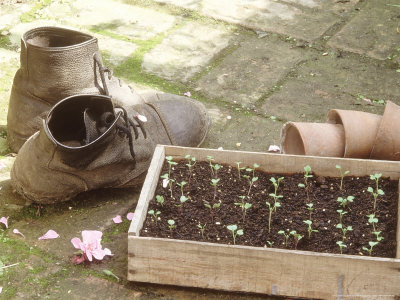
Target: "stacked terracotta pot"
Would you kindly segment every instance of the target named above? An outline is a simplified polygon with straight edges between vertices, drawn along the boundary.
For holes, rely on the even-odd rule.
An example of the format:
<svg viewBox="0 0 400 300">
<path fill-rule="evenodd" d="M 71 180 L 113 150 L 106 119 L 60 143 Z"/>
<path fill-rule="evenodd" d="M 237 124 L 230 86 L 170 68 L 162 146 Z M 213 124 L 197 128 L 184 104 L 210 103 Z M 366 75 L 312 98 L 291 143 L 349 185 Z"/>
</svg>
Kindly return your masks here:
<svg viewBox="0 0 400 300">
<path fill-rule="evenodd" d="M 328 112 L 326 123 L 312 123 L 290 122 L 284 124 L 281 133 L 281 148 L 283 153 L 288 154 L 336 157 L 357 158 L 366 158 L 384 160 L 400 160 L 400 107 L 388 100 L 383 116 L 359 111 L 343 110 L 333 109 Z"/>
</svg>

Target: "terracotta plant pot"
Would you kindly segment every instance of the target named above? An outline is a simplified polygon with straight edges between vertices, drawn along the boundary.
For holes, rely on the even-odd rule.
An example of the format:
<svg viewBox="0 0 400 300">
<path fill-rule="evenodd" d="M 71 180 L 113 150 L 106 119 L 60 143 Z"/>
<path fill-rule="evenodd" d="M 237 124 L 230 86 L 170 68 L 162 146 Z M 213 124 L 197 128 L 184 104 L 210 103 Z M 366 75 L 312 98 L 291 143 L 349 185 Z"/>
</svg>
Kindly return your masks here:
<svg viewBox="0 0 400 300">
<path fill-rule="evenodd" d="M 388 101 L 386 105 L 382 119 L 374 141 L 370 157 L 371 159 L 394 160 L 400 160 L 400 130 L 399 132 L 400 124 L 400 107 L 392 102 Z"/>
<path fill-rule="evenodd" d="M 327 119 L 327 123 L 338 124 L 343 125 L 345 138 L 344 143 L 345 147 L 344 152 L 344 157 L 349 158 L 369 158 L 371 153 L 372 147 L 375 140 L 382 117 L 378 115 L 359 111 L 333 109 L 328 112 Z"/>
<path fill-rule="evenodd" d="M 316 123 L 286 122 L 283 127 L 281 133 L 281 148 L 283 153 L 290 154 L 320 156 L 337 157 L 343 157 L 344 151 L 344 130 L 342 125 L 338 124 Z"/>
</svg>

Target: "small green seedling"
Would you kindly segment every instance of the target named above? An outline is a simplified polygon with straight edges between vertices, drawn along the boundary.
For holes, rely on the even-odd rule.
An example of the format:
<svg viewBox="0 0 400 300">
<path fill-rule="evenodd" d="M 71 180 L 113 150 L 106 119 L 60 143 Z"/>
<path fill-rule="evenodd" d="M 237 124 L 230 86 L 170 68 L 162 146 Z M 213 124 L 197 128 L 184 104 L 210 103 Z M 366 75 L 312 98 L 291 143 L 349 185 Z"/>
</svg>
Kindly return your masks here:
<svg viewBox="0 0 400 300">
<path fill-rule="evenodd" d="M 156 195 L 156 199 L 157 203 L 159 203 L 162 207 L 164 203 L 164 197 L 159 195 Z"/>
<path fill-rule="evenodd" d="M 269 247 L 272 248 L 273 248 L 273 245 L 275 243 L 268 240 L 266 242 Z"/>
<path fill-rule="evenodd" d="M 352 203 L 355 197 L 353 196 L 349 196 L 346 198 L 338 197 L 337 200 L 343 208 L 344 209 L 346 207 L 347 203 Z"/>
<path fill-rule="evenodd" d="M 308 203 L 306 204 L 307 208 L 308 212 L 309 210 L 309 218 L 311 221 L 311 216 L 314 209 L 313 204 L 314 203 Z"/>
<path fill-rule="evenodd" d="M 247 195 L 248 196 L 250 195 L 251 189 L 253 185 L 258 179 L 258 177 L 251 177 L 251 179 L 249 175 L 243 175 L 243 177 L 247 179 L 249 183 L 249 189 Z"/>
<path fill-rule="evenodd" d="M 188 183 L 185 181 L 180 182 L 182 183 L 175 183 L 180 187 L 181 191 L 181 195 L 184 196 L 183 187 Z"/>
<path fill-rule="evenodd" d="M 336 243 L 340 248 L 340 253 L 343 254 L 343 248 L 347 248 L 347 245 L 342 242 L 344 241 L 337 241 Z"/>
<path fill-rule="evenodd" d="M 376 228 L 375 223 L 376 225 L 379 221 L 377 217 L 375 217 L 375 214 L 371 214 L 366 216 L 370 219 L 368 219 L 368 223 L 372 224 L 373 228 L 373 232 L 376 232 Z"/>
<path fill-rule="evenodd" d="M 233 224 L 234 225 L 228 225 L 227 227 L 228 231 L 229 229 L 232 233 L 234 246 L 236 243 L 236 236 L 239 235 L 239 236 L 243 235 L 243 229 L 238 229 L 237 225 Z"/>
<path fill-rule="evenodd" d="M 288 240 L 290 236 L 290 232 L 289 234 L 286 234 L 284 230 L 282 230 L 278 231 L 278 234 L 283 235 L 284 235 L 285 239 L 285 246 L 286 248 L 288 244 Z"/>
<path fill-rule="evenodd" d="M 304 168 L 305 173 L 304 174 L 304 185 L 300 186 L 302 187 L 305 187 L 307 190 L 308 184 L 308 179 L 313 177 L 313 175 L 310 175 L 311 171 L 311 167 L 308 165 L 307 164 Z M 298 185 L 299 187 L 300 185 L 300 184 Z"/>
<path fill-rule="evenodd" d="M 374 246 L 375 246 L 380 242 L 377 242 L 369 241 L 369 245 L 370 247 L 368 248 L 364 246 L 362 248 L 363 250 L 368 252 L 371 257 L 372 253 Z"/>
<path fill-rule="evenodd" d="M 175 221 L 171 219 L 166 222 L 168 222 L 168 226 L 171 232 L 176 226 L 175 225 Z"/>
<path fill-rule="evenodd" d="M 180 216 L 181 214 L 182 208 L 184 203 L 188 200 L 189 200 L 186 196 L 182 195 L 180 198 L 180 203 L 174 206 L 178 207 L 178 212 Z"/>
<path fill-rule="evenodd" d="M 221 165 L 217 164 L 213 165 L 212 166 L 212 167 L 214 171 L 215 176 L 217 176 L 217 173 L 220 168 L 221 168 Z"/>
<path fill-rule="evenodd" d="M 267 201 L 266 200 L 266 205 L 267 205 L 269 209 L 269 214 L 268 227 L 268 231 L 270 234 L 271 226 L 272 212 L 277 210 L 275 209 L 282 206 L 281 205 L 280 202 L 275 202 L 274 205 L 273 205 Z"/>
<path fill-rule="evenodd" d="M 167 185 L 169 185 L 169 189 L 171 194 L 171 198 L 173 198 L 173 192 L 172 185 L 175 181 L 174 179 L 170 178 L 170 177 L 167 172 L 166 174 L 162 175 L 161 177 L 163 180 L 163 185 L 164 189 Z"/>
<path fill-rule="evenodd" d="M 318 232 L 318 230 L 312 229 L 312 221 L 310 220 L 307 220 L 303 221 L 303 222 L 308 225 L 308 238 L 312 237 L 311 236 L 311 233 L 314 232 Z"/>
<path fill-rule="evenodd" d="M 189 183 L 192 175 L 193 169 L 196 163 L 196 158 L 194 157 L 189 156 L 191 155 L 186 155 L 185 158 L 187 159 L 188 163 L 185 165 L 188 167 L 189 171 Z"/>
<path fill-rule="evenodd" d="M 373 195 L 374 201 L 374 211 L 375 213 L 377 199 L 379 195 L 383 196 L 385 194 L 383 190 L 381 189 L 379 189 L 379 179 L 381 178 L 382 174 L 378 173 L 377 174 L 371 175 L 370 174 L 370 179 L 375 181 L 376 185 L 375 191 L 372 187 L 368 187 L 367 191 L 371 193 Z"/>
<path fill-rule="evenodd" d="M 210 209 L 210 212 L 212 220 L 213 220 L 214 212 L 215 209 L 219 208 L 221 204 L 221 200 L 220 199 L 218 203 L 214 203 L 211 207 L 211 204 L 209 202 L 205 202 L 204 205 L 205 207 Z"/>
<path fill-rule="evenodd" d="M 340 188 L 341 191 L 343 187 L 343 183 L 344 177 L 350 173 L 350 171 L 347 171 L 349 170 L 343 172 L 342 169 L 343 168 L 339 165 L 336 165 L 336 168 L 339 170 L 341 179 Z"/>
<path fill-rule="evenodd" d="M 240 174 L 241 170 L 243 170 L 246 168 L 244 167 L 240 167 L 241 162 L 236 162 L 238 171 L 238 179 L 240 180 L 241 179 L 241 175 Z"/>
<path fill-rule="evenodd" d="M 221 178 L 216 178 L 218 179 L 211 179 L 211 184 L 214 188 L 214 192 L 213 201 L 215 201 L 217 190 L 217 184 L 219 183 L 220 179 Z"/>
<path fill-rule="evenodd" d="M 252 204 L 250 203 L 244 202 L 245 196 L 238 196 L 241 198 L 241 202 L 234 203 L 234 205 L 241 207 L 243 215 L 242 217 L 244 222 L 245 219 L 246 212 L 250 207 L 251 209 Z"/>
<path fill-rule="evenodd" d="M 209 165 L 211 169 L 212 176 L 214 176 L 213 164 L 212 163 L 214 160 L 213 156 L 207 156 L 207 160 L 209 161 Z"/>
<path fill-rule="evenodd" d="M 281 195 L 277 195 L 277 191 L 279 187 L 280 182 L 284 179 L 284 177 L 280 177 L 277 181 L 274 177 L 271 177 L 270 180 L 273 183 L 274 187 L 274 193 L 270 193 L 269 196 L 273 198 L 275 203 L 278 199 L 283 198 L 283 196 Z"/>
<path fill-rule="evenodd" d="M 340 216 L 340 220 L 339 222 L 341 225 L 343 218 L 343 216 L 349 212 L 347 212 L 343 210 L 341 209 L 336 211 L 338 212 Z"/>
<path fill-rule="evenodd" d="M 345 240 L 347 231 L 352 231 L 352 229 L 353 231 L 352 226 L 348 226 L 346 227 L 342 225 L 344 224 L 339 223 L 341 224 L 337 224 L 336 227 L 337 229 L 341 229 L 342 231 L 342 241 L 344 241 Z"/>
<path fill-rule="evenodd" d="M 304 236 L 298 233 L 297 232 L 296 230 L 292 230 L 291 232 L 290 230 L 290 235 L 293 235 L 295 240 L 295 251 L 297 248 L 297 246 L 299 242 Z"/>
<path fill-rule="evenodd" d="M 379 242 L 383 240 L 385 238 L 381 236 L 380 237 L 381 231 L 373 231 L 375 232 L 371 232 L 376 236 L 376 240 Z"/>
<path fill-rule="evenodd" d="M 259 165 L 255 163 L 253 164 L 253 168 L 246 168 L 247 173 L 248 172 L 252 172 L 252 177 L 255 177 L 255 171 L 258 167 L 259 169 Z"/>
<path fill-rule="evenodd" d="M 159 215 L 162 213 L 160 211 L 156 211 L 156 213 L 154 210 L 150 210 L 149 209 L 148 214 L 151 215 L 155 223 L 157 224 L 158 216 Z"/>
<path fill-rule="evenodd" d="M 172 167 L 172 166 L 177 165 L 177 164 L 178 163 L 173 161 L 173 157 L 171 156 L 166 156 L 165 158 L 169 166 L 168 176 L 170 179 L 170 175 Z"/>
<path fill-rule="evenodd" d="M 204 239 L 204 233 L 206 225 L 207 224 L 201 225 L 201 223 L 200 223 L 198 224 L 197 225 L 197 226 L 200 230 L 202 238 Z"/>
</svg>

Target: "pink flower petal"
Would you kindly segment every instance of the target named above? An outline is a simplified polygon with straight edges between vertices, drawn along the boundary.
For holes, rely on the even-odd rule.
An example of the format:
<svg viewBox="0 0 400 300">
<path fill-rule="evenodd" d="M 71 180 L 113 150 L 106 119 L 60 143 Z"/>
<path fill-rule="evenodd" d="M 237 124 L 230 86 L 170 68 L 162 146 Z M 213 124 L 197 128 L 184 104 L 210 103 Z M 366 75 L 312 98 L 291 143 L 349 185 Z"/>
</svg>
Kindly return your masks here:
<svg viewBox="0 0 400 300">
<path fill-rule="evenodd" d="M 13 233 L 16 234 L 18 234 L 24 237 L 25 239 L 25 237 L 19 230 L 15 228 L 14 230 L 13 228 Z"/>
<path fill-rule="evenodd" d="M 122 216 L 118 215 L 117 216 L 113 218 L 114 223 L 119 224 L 117 223 L 122 223 L 123 222 L 121 217 Z"/>
<path fill-rule="evenodd" d="M 83 249 L 82 248 L 82 243 L 80 239 L 76 237 L 72 239 L 71 238 L 71 242 L 76 249 L 78 249 L 85 250 Z"/>
<path fill-rule="evenodd" d="M 87 245 L 91 244 L 95 244 L 100 243 L 102 235 L 102 232 L 98 231 L 97 231 L 86 230 L 82 231 L 82 236 L 83 240 L 82 242 Z"/>
<path fill-rule="evenodd" d="M 134 215 L 134 213 L 133 212 L 129 212 L 126 217 L 128 217 L 126 218 L 130 221 L 133 219 Z"/>
<path fill-rule="evenodd" d="M 39 240 L 54 239 L 59 237 L 59 234 L 57 233 L 53 230 L 49 230 L 49 231 L 39 238 L 38 238 Z"/>
<path fill-rule="evenodd" d="M 82 255 L 78 255 L 80 256 L 75 256 L 70 259 L 72 263 L 77 264 L 79 264 L 85 261 L 85 257 Z"/>
<path fill-rule="evenodd" d="M 163 188 L 166 188 L 169 182 L 169 179 L 168 178 L 164 178 L 162 184 Z"/>
<path fill-rule="evenodd" d="M 110 249 L 106 248 L 104 248 L 105 255 L 108 255 L 113 256 L 113 254 L 112 254 Z"/>
<path fill-rule="evenodd" d="M 137 116 L 139 120 L 143 122 L 147 122 L 147 117 L 143 115 L 138 114 L 138 116 Z"/>
<path fill-rule="evenodd" d="M 279 152 L 281 151 L 279 146 L 275 145 L 270 145 L 268 151 L 269 152 Z"/>
<path fill-rule="evenodd" d="M 9 217 L 5 218 L 7 217 L 1 217 L 0 219 L 0 223 L 3 223 L 4 224 L 7 229 L 8 227 L 8 221 Z"/>
<path fill-rule="evenodd" d="M 191 97 L 191 95 L 190 91 L 187 92 L 186 93 L 185 91 L 184 96 Z"/>
</svg>

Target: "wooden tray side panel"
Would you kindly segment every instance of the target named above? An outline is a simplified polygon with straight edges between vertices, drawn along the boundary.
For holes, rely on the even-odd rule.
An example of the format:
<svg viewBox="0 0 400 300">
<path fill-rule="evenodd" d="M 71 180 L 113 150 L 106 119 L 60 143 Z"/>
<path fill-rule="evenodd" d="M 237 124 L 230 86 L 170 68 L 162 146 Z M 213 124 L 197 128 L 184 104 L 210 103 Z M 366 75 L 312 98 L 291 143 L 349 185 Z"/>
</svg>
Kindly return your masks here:
<svg viewBox="0 0 400 300">
<path fill-rule="evenodd" d="M 171 146 L 165 146 L 166 155 L 170 155 L 182 160 L 186 154 L 190 154 L 200 161 L 207 161 L 207 156 L 213 156 L 216 162 L 229 164 L 236 167 L 236 162 L 242 162 L 241 166 L 251 166 L 255 163 L 259 164 L 261 170 L 268 172 L 274 172 L 289 173 L 304 172 L 303 166 L 310 165 L 313 171 L 322 176 L 331 176 L 338 177 L 339 173 L 335 166 L 340 165 L 343 170 L 349 170 L 351 176 L 362 176 L 371 174 L 380 173 L 385 177 L 390 177 L 393 179 L 400 179 L 400 162 L 392 161 L 385 161 L 338 158 L 309 156 L 287 155 L 254 152 L 232 151 L 198 148 L 190 148 Z"/>
<path fill-rule="evenodd" d="M 165 155 L 165 150 L 164 146 L 157 145 L 152 158 L 145 181 L 143 185 L 135 211 L 129 230 L 129 234 L 139 236 L 140 231 L 143 225 L 145 219 L 147 215 L 147 211 L 149 203 L 149 201 L 153 198 L 157 184 L 159 179 L 159 175 L 162 167 Z"/>
<path fill-rule="evenodd" d="M 397 245 L 396 258 L 400 259 L 400 179 L 399 181 L 399 193 L 398 191 L 399 197 L 398 211 L 397 216 L 397 233 L 396 237 Z"/>
<path fill-rule="evenodd" d="M 202 243 L 174 240 L 129 236 L 128 241 L 129 245 L 128 280 L 185 286 L 247 292 L 253 292 L 267 294 L 329 299 L 393 299 L 400 294 L 400 260 L 396 259 L 362 258 L 355 257 L 281 250 Z"/>
</svg>

